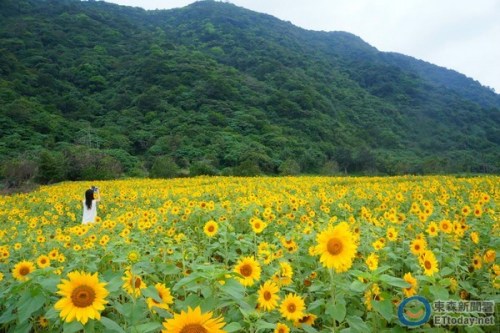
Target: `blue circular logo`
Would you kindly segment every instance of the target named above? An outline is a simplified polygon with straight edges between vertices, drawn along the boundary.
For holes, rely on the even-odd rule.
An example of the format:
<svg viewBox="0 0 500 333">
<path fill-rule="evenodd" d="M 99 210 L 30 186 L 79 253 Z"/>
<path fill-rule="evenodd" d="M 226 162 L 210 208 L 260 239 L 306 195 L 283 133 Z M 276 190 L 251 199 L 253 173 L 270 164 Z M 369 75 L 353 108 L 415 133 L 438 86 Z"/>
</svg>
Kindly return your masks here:
<svg viewBox="0 0 500 333">
<path fill-rule="evenodd" d="M 398 307 L 398 317 L 402 324 L 409 327 L 415 327 L 424 324 L 429 321 L 431 314 L 431 307 L 429 301 L 421 296 L 413 296 L 403 300 Z"/>
</svg>

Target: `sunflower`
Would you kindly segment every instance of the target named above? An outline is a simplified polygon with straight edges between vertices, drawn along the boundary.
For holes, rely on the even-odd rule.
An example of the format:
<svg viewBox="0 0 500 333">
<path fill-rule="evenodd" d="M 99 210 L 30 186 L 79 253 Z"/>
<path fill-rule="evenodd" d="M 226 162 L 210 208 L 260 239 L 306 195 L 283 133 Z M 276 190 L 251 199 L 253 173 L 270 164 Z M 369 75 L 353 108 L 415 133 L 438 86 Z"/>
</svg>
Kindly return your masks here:
<svg viewBox="0 0 500 333">
<path fill-rule="evenodd" d="M 299 296 L 295 294 L 288 294 L 283 300 L 280 307 L 280 312 L 283 317 L 288 320 L 293 321 L 297 321 L 304 316 L 305 304 L 304 300 Z"/>
<path fill-rule="evenodd" d="M 381 293 L 380 288 L 378 284 L 374 283 L 371 287 L 366 289 L 364 295 L 364 301 L 365 306 L 368 311 L 370 311 L 373 309 L 372 300 L 381 301 L 385 299 L 381 296 Z"/>
<path fill-rule="evenodd" d="M 455 278 L 451 277 L 450 280 L 450 286 L 449 284 L 450 292 L 451 290 L 454 294 L 458 288 L 458 282 Z"/>
<path fill-rule="evenodd" d="M 482 263 L 481 256 L 477 254 L 473 256 L 472 264 L 475 270 L 481 269 L 482 265 Z"/>
<path fill-rule="evenodd" d="M 377 269 L 378 268 L 378 264 L 379 258 L 377 254 L 373 253 L 371 253 L 365 261 L 370 271 L 373 271 Z"/>
<path fill-rule="evenodd" d="M 261 268 L 258 262 L 252 257 L 245 257 L 240 259 L 237 264 L 234 270 L 238 274 L 242 275 L 242 278 L 237 278 L 243 286 L 249 286 L 253 285 L 255 281 L 260 279 Z"/>
<path fill-rule="evenodd" d="M 376 241 L 372 243 L 373 248 L 377 251 L 378 251 L 384 248 L 385 244 L 384 242 L 383 242 L 380 239 L 376 240 Z"/>
<path fill-rule="evenodd" d="M 138 262 L 140 258 L 140 254 L 137 251 L 133 250 L 128 253 L 127 257 L 130 262 L 134 263 Z"/>
<path fill-rule="evenodd" d="M 218 225 L 215 221 L 211 220 L 207 222 L 204 227 L 204 232 L 208 237 L 212 237 L 216 235 L 218 230 Z"/>
<path fill-rule="evenodd" d="M 389 241 L 396 241 L 397 239 L 398 233 L 394 227 L 389 227 L 387 230 L 387 231 L 386 235 Z"/>
<path fill-rule="evenodd" d="M 124 282 L 123 287 L 126 292 L 135 297 L 136 297 L 140 296 L 141 292 L 141 288 L 142 289 L 146 288 L 146 284 L 144 282 L 141 278 L 141 277 L 133 274 L 129 271 L 125 271 L 125 276 L 121 278 Z"/>
<path fill-rule="evenodd" d="M 428 226 L 426 231 L 430 237 L 434 237 L 438 235 L 438 227 L 436 223 L 434 222 L 430 222 Z"/>
<path fill-rule="evenodd" d="M 291 284 L 292 283 L 293 271 L 292 266 L 287 262 L 280 262 L 280 269 L 273 276 L 273 281 L 279 286 L 286 286 Z"/>
<path fill-rule="evenodd" d="M 50 266 L 50 261 L 49 257 L 45 255 L 40 255 L 37 260 L 37 264 L 39 268 L 45 268 Z"/>
<path fill-rule="evenodd" d="M 485 253 L 483 257 L 484 261 L 488 263 L 493 263 L 495 261 L 496 257 L 496 251 L 493 249 L 488 249 Z"/>
<path fill-rule="evenodd" d="M 468 216 L 469 215 L 471 211 L 470 207 L 466 205 L 467 206 L 462 207 L 461 211 L 464 216 Z"/>
<path fill-rule="evenodd" d="M 169 305 L 173 303 L 173 298 L 171 294 L 170 289 L 165 286 L 165 285 L 161 283 L 156 283 L 155 288 L 158 294 L 158 298 L 147 298 L 146 301 L 149 309 L 152 309 L 154 307 L 160 308 L 165 310 L 169 309 Z"/>
<path fill-rule="evenodd" d="M 470 236 L 471 240 L 474 244 L 478 244 L 479 242 L 479 234 L 476 232 L 471 232 Z"/>
<path fill-rule="evenodd" d="M 28 276 L 27 275 L 35 270 L 35 267 L 33 263 L 25 260 L 20 262 L 15 265 L 12 272 L 12 276 L 16 279 L 20 281 L 24 281 L 28 280 Z"/>
<path fill-rule="evenodd" d="M 331 226 L 322 232 L 317 237 L 317 246 L 316 253 L 321 254 L 320 261 L 326 268 L 333 268 L 338 272 L 343 272 L 348 270 L 351 266 L 357 250 L 357 245 L 354 241 L 354 237 L 348 226 L 347 222 L 343 222 L 334 227 Z"/>
<path fill-rule="evenodd" d="M 37 321 L 38 325 L 43 328 L 46 328 L 48 326 L 49 322 L 47 318 L 43 316 L 40 316 Z"/>
<path fill-rule="evenodd" d="M 424 269 L 424 274 L 428 276 L 432 276 L 435 273 L 439 271 L 438 267 L 438 263 L 433 252 L 429 250 L 427 250 L 423 253 L 421 261 L 422 268 Z"/>
<path fill-rule="evenodd" d="M 481 216 L 483 212 L 482 207 L 479 205 L 475 205 L 474 208 L 474 216 L 478 217 L 482 217 Z"/>
<path fill-rule="evenodd" d="M 258 300 L 259 308 L 263 309 L 267 311 L 271 311 L 278 306 L 278 301 L 280 298 L 278 294 L 279 290 L 278 286 L 274 282 L 266 281 L 260 288 L 258 292 Z"/>
<path fill-rule="evenodd" d="M 403 288 L 403 291 L 406 297 L 410 297 L 416 294 L 416 290 L 418 286 L 418 284 L 417 280 L 413 277 L 411 273 L 406 273 L 403 277 L 403 279 L 411 285 L 411 286 L 407 288 Z"/>
<path fill-rule="evenodd" d="M 257 234 L 262 232 L 267 226 L 267 225 L 265 222 L 258 218 L 253 217 L 253 218 L 250 219 L 250 223 L 253 231 Z"/>
<path fill-rule="evenodd" d="M 108 301 L 104 299 L 109 293 L 105 287 L 106 283 L 99 282 L 97 273 L 93 274 L 75 271 L 68 273 L 69 280 L 62 279 L 62 283 L 57 286 L 59 290 L 57 293 L 64 297 L 54 304 L 55 309 L 60 312 L 60 317 L 67 322 L 76 320 L 85 325 L 89 319 L 100 319 L 100 312 L 104 309 L 104 305 Z"/>
<path fill-rule="evenodd" d="M 293 323 L 295 327 L 299 327 L 303 324 L 311 326 L 313 326 L 315 321 L 317 318 L 317 316 L 309 313 L 310 314 L 305 314 L 303 317 Z"/>
<path fill-rule="evenodd" d="M 290 328 L 285 324 L 279 323 L 277 323 L 276 327 L 273 333 L 288 333 L 290 332 Z"/>
<path fill-rule="evenodd" d="M 440 230 L 445 233 L 449 234 L 452 230 L 452 226 L 450 221 L 448 220 L 442 220 L 440 223 Z"/>
<path fill-rule="evenodd" d="M 181 311 L 181 314 L 174 314 L 174 317 L 163 322 L 164 329 L 162 333 L 226 333 L 222 328 L 225 324 L 223 317 L 213 318 L 213 312 L 202 313 L 199 306 L 194 309 L 188 308 L 188 312 Z"/>
<path fill-rule="evenodd" d="M 413 240 L 410 245 L 410 249 L 413 254 L 417 256 L 421 254 L 425 251 L 427 245 L 425 240 L 417 238 Z"/>
<path fill-rule="evenodd" d="M 53 250 L 49 252 L 49 258 L 53 260 L 57 260 L 59 253 L 57 249 L 53 249 Z"/>
</svg>

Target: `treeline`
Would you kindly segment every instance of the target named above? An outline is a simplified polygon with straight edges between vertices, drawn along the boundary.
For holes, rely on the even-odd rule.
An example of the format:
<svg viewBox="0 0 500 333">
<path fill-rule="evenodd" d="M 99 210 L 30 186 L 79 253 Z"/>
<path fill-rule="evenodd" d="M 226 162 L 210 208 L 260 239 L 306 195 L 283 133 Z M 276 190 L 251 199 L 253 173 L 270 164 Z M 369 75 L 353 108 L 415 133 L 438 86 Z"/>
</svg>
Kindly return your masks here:
<svg viewBox="0 0 500 333">
<path fill-rule="evenodd" d="M 296 159 L 291 158 L 271 164 L 264 160 L 248 158 L 232 166 L 221 165 L 219 161 L 212 159 L 201 160 L 190 163 L 184 159 L 177 159 L 168 155 L 158 155 L 144 161 L 121 150 L 104 150 L 83 146 L 69 145 L 58 151 L 41 150 L 36 152 L 23 154 L 2 163 L 0 167 L 0 175 L 3 180 L 3 189 L 18 188 L 28 184 L 48 184 L 68 180 L 104 180 L 131 177 L 169 178 L 205 175 L 247 176 L 316 174 L 328 176 L 351 174 L 366 175 L 432 174 L 445 173 L 487 173 L 494 172 L 488 165 L 475 163 L 473 157 L 465 152 L 461 155 L 448 156 L 438 159 L 434 157 L 401 159 L 388 155 L 377 155 L 367 150 L 353 152 L 345 149 L 339 149 L 337 159 L 327 159 L 323 156 L 312 162 L 309 156 L 304 155 Z"/>
<path fill-rule="evenodd" d="M 306 31 L 267 15 L 259 14 L 227 3 L 204 1 L 179 9 L 167 11 L 147 11 L 100 2 L 69 0 L 40 1 L 30 0 L 0 0 L 0 176 L 9 187 L 24 182 L 50 183 L 62 180 L 105 179 L 132 176 L 167 177 L 206 174 L 246 175 L 269 174 L 377 174 L 482 172 L 495 173 L 500 172 L 500 96 L 463 75 L 401 55 L 381 53 L 351 33 Z"/>
</svg>

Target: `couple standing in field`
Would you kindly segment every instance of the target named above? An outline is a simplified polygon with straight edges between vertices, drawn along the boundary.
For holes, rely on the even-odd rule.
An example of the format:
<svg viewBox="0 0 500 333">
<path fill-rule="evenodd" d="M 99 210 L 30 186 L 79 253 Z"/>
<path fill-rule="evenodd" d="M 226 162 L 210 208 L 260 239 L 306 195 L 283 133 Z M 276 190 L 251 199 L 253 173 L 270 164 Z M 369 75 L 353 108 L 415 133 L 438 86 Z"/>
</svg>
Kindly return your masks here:
<svg viewBox="0 0 500 333">
<path fill-rule="evenodd" d="M 99 188 L 93 186 L 89 189 L 85 191 L 85 200 L 83 200 L 83 209 L 82 224 L 94 223 L 97 216 L 97 204 L 100 200 L 100 195 Z"/>
</svg>

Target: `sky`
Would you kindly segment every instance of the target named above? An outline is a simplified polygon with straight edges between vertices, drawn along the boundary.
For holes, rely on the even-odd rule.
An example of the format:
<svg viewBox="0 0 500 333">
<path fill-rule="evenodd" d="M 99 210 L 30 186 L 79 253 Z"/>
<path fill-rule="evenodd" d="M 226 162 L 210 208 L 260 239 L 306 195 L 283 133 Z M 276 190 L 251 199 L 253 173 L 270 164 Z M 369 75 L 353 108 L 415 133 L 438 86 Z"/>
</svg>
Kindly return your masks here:
<svg viewBox="0 0 500 333">
<path fill-rule="evenodd" d="M 455 70 L 478 81 L 483 85 L 493 88 L 500 94 L 500 0 L 300 0 L 223 0 L 239 6 L 262 13 L 269 14 L 303 28 L 311 30 L 336 31 L 345 31 L 355 34 L 379 50 L 402 53 L 440 66 Z M 196 1 L 192 0 L 105 0 L 109 2 L 148 9 L 168 9 L 182 7 Z"/>
</svg>

